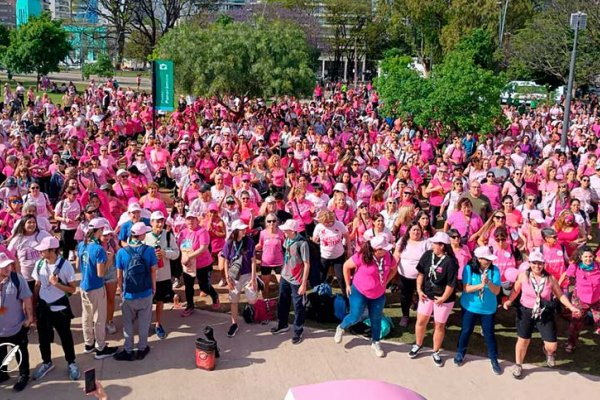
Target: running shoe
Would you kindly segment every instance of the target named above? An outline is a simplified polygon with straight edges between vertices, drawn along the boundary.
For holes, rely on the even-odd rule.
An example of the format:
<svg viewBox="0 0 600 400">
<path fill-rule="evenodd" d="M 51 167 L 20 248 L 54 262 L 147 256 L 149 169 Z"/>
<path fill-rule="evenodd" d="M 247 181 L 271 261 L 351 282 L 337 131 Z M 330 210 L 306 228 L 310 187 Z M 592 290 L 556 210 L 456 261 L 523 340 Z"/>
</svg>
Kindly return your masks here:
<svg viewBox="0 0 600 400">
<path fill-rule="evenodd" d="M 50 363 L 42 363 L 38 369 L 34 371 L 32 375 L 32 379 L 35 380 L 39 380 L 43 378 L 44 376 L 55 368 L 52 362 L 48 362 Z"/>
<path fill-rule="evenodd" d="M 408 354 L 411 359 L 414 359 L 418 354 L 422 348 L 422 346 L 415 344 L 414 344 Z"/>
<path fill-rule="evenodd" d="M 376 341 L 371 343 L 371 347 L 374 351 L 376 356 L 379 358 L 385 357 L 384 356 L 385 354 L 380 345 L 380 341 Z"/>
<path fill-rule="evenodd" d="M 80 370 L 76 363 L 72 363 L 68 365 L 68 371 L 70 380 L 75 381 L 79 379 L 80 377 Z"/>
</svg>

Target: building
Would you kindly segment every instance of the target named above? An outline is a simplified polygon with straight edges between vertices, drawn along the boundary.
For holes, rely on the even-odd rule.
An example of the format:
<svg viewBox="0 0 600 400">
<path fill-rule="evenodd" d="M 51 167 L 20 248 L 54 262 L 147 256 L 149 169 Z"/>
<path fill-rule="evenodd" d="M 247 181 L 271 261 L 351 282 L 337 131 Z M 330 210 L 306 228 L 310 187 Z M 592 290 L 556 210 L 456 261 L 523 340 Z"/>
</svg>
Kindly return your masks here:
<svg viewBox="0 0 600 400">
<path fill-rule="evenodd" d="M 44 3 L 40 0 L 16 0 L 16 26 L 18 27 L 23 24 L 27 23 L 31 16 L 39 16 L 44 8 Z"/>
<path fill-rule="evenodd" d="M 16 26 L 16 0 L 0 0 L 0 24 L 8 27 L 12 28 Z"/>
</svg>

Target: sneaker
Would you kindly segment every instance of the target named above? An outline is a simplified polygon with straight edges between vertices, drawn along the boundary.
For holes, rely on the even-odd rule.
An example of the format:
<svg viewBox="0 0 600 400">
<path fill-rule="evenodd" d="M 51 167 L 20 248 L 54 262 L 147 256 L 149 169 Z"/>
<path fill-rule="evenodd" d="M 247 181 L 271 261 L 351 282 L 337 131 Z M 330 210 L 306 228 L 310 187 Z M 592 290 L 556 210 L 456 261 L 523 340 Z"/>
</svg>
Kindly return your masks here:
<svg viewBox="0 0 600 400">
<path fill-rule="evenodd" d="M 187 317 L 191 316 L 194 312 L 194 308 L 187 308 L 181 313 L 181 317 Z"/>
<path fill-rule="evenodd" d="M 173 288 L 176 289 L 181 288 L 183 286 L 183 282 L 180 279 L 176 278 L 175 277 L 173 284 Z"/>
<path fill-rule="evenodd" d="M 141 350 L 138 350 L 135 355 L 135 356 L 137 360 L 142 360 L 148 355 L 150 351 L 150 347 L 146 345 L 145 349 Z"/>
<path fill-rule="evenodd" d="M 95 352 L 96 350 L 94 345 L 85 345 L 84 348 L 84 352 L 85 354 L 89 354 Z"/>
<path fill-rule="evenodd" d="M 502 370 L 497 360 L 491 360 L 492 370 L 495 375 L 501 375 L 502 371 Z"/>
<path fill-rule="evenodd" d="M 549 354 L 544 351 L 546 354 L 546 362 L 547 366 L 551 368 L 555 367 L 555 354 Z"/>
<path fill-rule="evenodd" d="M 403 328 L 404 328 L 408 327 L 409 321 L 409 317 L 405 316 L 403 316 L 400 321 L 399 326 Z"/>
<path fill-rule="evenodd" d="M 572 353 L 574 352 L 575 346 L 571 344 L 567 344 L 565 348 L 565 351 L 568 353 Z"/>
<path fill-rule="evenodd" d="M 512 372 L 512 376 L 517 379 L 519 379 L 523 376 L 522 375 L 523 370 L 521 365 L 517 364 L 516 364 L 513 369 Z"/>
<path fill-rule="evenodd" d="M 379 340 L 371 343 L 371 347 L 374 351 L 376 356 L 379 358 L 380 358 L 384 357 L 385 353 L 384 352 L 381 348 Z"/>
<path fill-rule="evenodd" d="M 439 351 L 435 352 L 433 352 L 432 357 L 433 361 L 436 366 L 441 367 L 443 366 L 443 362 L 442 359 L 439 354 Z"/>
<path fill-rule="evenodd" d="M 411 359 L 414 359 L 418 354 L 422 348 L 422 346 L 415 344 L 414 344 L 408 354 Z"/>
<path fill-rule="evenodd" d="M 15 391 L 19 392 L 23 390 L 27 385 L 29 380 L 29 377 L 25 375 L 19 375 L 17 382 L 14 384 L 13 389 Z"/>
<path fill-rule="evenodd" d="M 278 326 L 271 328 L 270 332 L 273 334 L 279 334 L 283 333 L 288 332 L 290 328 L 288 324 L 284 327 L 283 327 Z"/>
<path fill-rule="evenodd" d="M 238 325 L 239 324 L 235 323 L 231 325 L 227 333 L 227 336 L 231 338 L 233 338 L 236 334 L 238 330 Z"/>
<path fill-rule="evenodd" d="M 117 330 L 116 326 L 115 326 L 113 321 L 110 321 L 106 323 L 106 330 L 108 334 L 114 334 L 118 331 Z"/>
<path fill-rule="evenodd" d="M 221 304 L 219 299 L 217 299 L 217 302 L 212 304 L 212 309 L 216 311 L 220 309 Z"/>
<path fill-rule="evenodd" d="M 218 287 L 222 288 L 227 287 L 227 282 L 223 279 L 221 279 L 217 285 Z"/>
<path fill-rule="evenodd" d="M 114 359 L 118 361 L 134 361 L 135 357 L 134 353 L 132 352 L 128 352 L 124 349 L 115 353 L 113 356 Z"/>
<path fill-rule="evenodd" d="M 52 362 L 48 362 L 50 363 L 42 363 L 38 369 L 34 371 L 32 375 L 32 379 L 34 380 L 38 380 L 43 378 L 44 376 L 55 368 Z"/>
<path fill-rule="evenodd" d="M 97 361 L 98 360 L 113 356 L 117 351 L 118 349 L 117 347 L 113 347 L 106 345 L 105 346 L 102 350 L 96 350 L 96 353 L 94 357 Z"/>
<path fill-rule="evenodd" d="M 454 358 L 453 361 L 456 366 L 461 366 L 464 362 L 464 356 L 461 354 L 457 353 Z"/>
<path fill-rule="evenodd" d="M 335 334 L 334 337 L 334 342 L 338 344 L 342 342 L 342 338 L 344 333 L 344 330 L 339 324 L 336 328 Z"/>
<path fill-rule="evenodd" d="M 79 379 L 80 377 L 80 370 L 76 363 L 72 363 L 68 365 L 68 371 L 70 380 L 75 381 Z"/>
<path fill-rule="evenodd" d="M 163 326 L 157 324 L 154 329 L 155 332 L 158 338 L 162 340 L 163 339 L 165 339 L 167 335 L 166 334 L 165 330 L 161 327 Z"/>
<path fill-rule="evenodd" d="M 301 334 L 297 334 L 295 333 L 292 339 L 292 344 L 297 345 L 295 344 L 300 344 L 303 340 L 303 335 Z"/>
</svg>

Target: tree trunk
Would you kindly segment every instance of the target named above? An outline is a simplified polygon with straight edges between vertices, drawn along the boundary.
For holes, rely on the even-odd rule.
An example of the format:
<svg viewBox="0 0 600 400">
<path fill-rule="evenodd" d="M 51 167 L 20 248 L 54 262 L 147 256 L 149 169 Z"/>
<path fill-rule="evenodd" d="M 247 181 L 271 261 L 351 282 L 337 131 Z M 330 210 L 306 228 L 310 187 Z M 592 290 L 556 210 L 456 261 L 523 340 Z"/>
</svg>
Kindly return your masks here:
<svg viewBox="0 0 600 400">
<path fill-rule="evenodd" d="M 124 56 L 125 39 L 125 35 L 122 29 L 117 38 L 117 55 L 115 68 L 120 71 Z"/>
</svg>

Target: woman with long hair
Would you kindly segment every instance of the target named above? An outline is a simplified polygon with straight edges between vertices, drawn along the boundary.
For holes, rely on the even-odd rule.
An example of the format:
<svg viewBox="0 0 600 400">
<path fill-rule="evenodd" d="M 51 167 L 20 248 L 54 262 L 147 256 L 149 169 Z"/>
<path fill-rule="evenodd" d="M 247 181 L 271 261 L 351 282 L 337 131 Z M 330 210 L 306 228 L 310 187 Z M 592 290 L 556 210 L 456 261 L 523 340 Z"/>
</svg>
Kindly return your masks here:
<svg viewBox="0 0 600 400">
<path fill-rule="evenodd" d="M 485 178 L 481 182 L 481 190 L 482 194 L 489 198 L 491 209 L 495 210 L 501 207 L 501 187 L 495 180 L 495 176 L 493 172 L 488 171 Z"/>
<path fill-rule="evenodd" d="M 105 226 L 102 231 L 99 243 L 105 251 L 107 256 L 107 260 L 105 264 L 105 274 L 103 278 L 106 291 L 107 306 L 106 309 L 106 331 L 110 334 L 115 334 L 117 330 L 113 321 L 114 319 L 115 305 L 115 298 L 117 290 L 117 272 L 115 264 L 115 256 L 118 249 L 118 245 L 113 231 L 110 226 Z"/>
<path fill-rule="evenodd" d="M 432 248 L 423 254 L 417 266 L 418 275 L 416 288 L 419 298 L 419 302 L 417 310 L 417 320 L 415 330 L 415 342 L 409 353 L 409 358 L 415 358 L 422 348 L 427 325 L 432 315 L 434 316 L 433 351 L 432 357 L 435 365 L 439 367 L 443 366 L 443 362 L 439 353 L 444 339 L 446 323 L 451 312 L 455 299 L 455 293 L 458 282 L 458 264 L 450 245 L 450 239 L 446 233 L 438 232 L 430 240 Z"/>
<path fill-rule="evenodd" d="M 377 236 L 369 241 L 365 241 L 359 252 L 345 262 L 343 268 L 344 279 L 346 287 L 346 293 L 349 299 L 350 309 L 349 313 L 336 329 L 334 339 L 335 343 L 341 343 L 344 331 L 361 320 L 365 308 L 368 308 L 372 328 L 371 333 L 371 346 L 377 357 L 383 357 L 385 354 L 380 345 L 381 333 L 381 323 L 386 299 L 385 295 L 386 287 L 396 273 L 394 266 L 398 263 L 389 251 L 394 247 L 384 236 Z"/>
<path fill-rule="evenodd" d="M 544 211 L 547 217 L 551 217 L 553 221 L 557 221 L 557 220 L 563 211 L 568 209 L 570 204 L 571 199 L 570 190 L 567 183 L 563 181 L 558 183 L 558 188 L 554 194 L 554 195 L 547 198 L 547 202 L 543 203 L 545 207 Z"/>
<path fill-rule="evenodd" d="M 368 207 L 368 203 L 358 202 L 357 205 L 357 215 L 355 216 L 350 234 L 351 239 L 355 241 L 356 247 L 357 250 L 361 248 L 364 241 L 364 233 L 372 227 L 372 223 L 369 212 Z"/>
<path fill-rule="evenodd" d="M 0 211 L 0 240 L 5 240 L 11 237 L 13 228 L 16 222 L 20 219 L 22 215 L 23 201 L 20 196 L 10 196 L 5 203 L 5 208 Z"/>
<path fill-rule="evenodd" d="M 472 253 L 470 249 L 467 244 L 464 244 L 463 238 L 460 234 L 459 231 L 453 228 L 448 230 L 447 233 L 450 238 L 450 244 L 458 263 L 459 268 L 458 275 L 459 285 L 458 290 L 462 289 L 462 275 L 465 265 L 470 261 L 472 257 Z"/>
<path fill-rule="evenodd" d="M 36 206 L 37 214 L 38 216 L 48 218 L 49 216 L 55 214 L 51 203 L 46 193 L 41 192 L 39 183 L 35 182 L 31 182 L 29 186 L 29 193 L 23 196 L 23 203 L 34 203 Z"/>
<path fill-rule="evenodd" d="M 182 198 L 176 197 L 173 201 L 173 206 L 170 213 L 168 215 L 166 222 L 166 228 L 171 230 L 175 236 L 176 241 L 178 242 L 178 238 L 181 231 L 186 227 L 185 210 L 185 204 Z M 183 279 L 182 275 L 183 271 L 181 263 L 181 252 L 179 256 L 176 260 L 171 260 L 171 273 L 173 280 L 173 287 L 176 288 L 183 286 Z"/>
<path fill-rule="evenodd" d="M 524 361 L 534 328 L 539 331 L 543 342 L 543 349 L 546 355 L 546 364 L 550 367 L 555 367 L 555 355 L 557 348 L 557 336 L 555 320 L 555 306 L 553 300 L 553 295 L 578 318 L 581 314 L 579 309 L 575 307 L 563 293 L 556 279 L 544 270 L 544 256 L 538 251 L 529 254 L 529 268 L 519 274 L 509 298 L 502 304 L 506 311 L 518 297 L 516 326 L 518 336 L 515 348 L 515 366 L 512 371 L 513 377 L 518 379 L 522 377 L 523 369 L 522 365 Z"/>
<path fill-rule="evenodd" d="M 264 298 L 268 300 L 270 293 L 270 283 L 274 272 L 277 280 L 279 279 L 277 275 L 281 274 L 281 269 L 283 265 L 284 258 L 283 245 L 285 241 L 285 237 L 282 231 L 278 227 L 278 220 L 277 216 L 273 211 L 266 215 L 265 221 L 266 227 L 260 231 L 259 240 L 255 250 L 262 252 L 260 268 L 261 278 L 264 285 L 263 294 Z"/>
<path fill-rule="evenodd" d="M 321 271 L 320 282 L 325 282 L 329 271 L 332 266 L 337 280 L 342 291 L 342 295 L 345 296 L 346 290 L 343 272 L 343 263 L 352 255 L 352 250 L 349 233 L 348 229 L 341 221 L 337 220 L 335 215 L 332 211 L 324 210 L 318 216 L 318 223 L 314 231 L 312 238 L 314 242 L 319 244 L 320 250 L 322 270 Z"/>
<path fill-rule="evenodd" d="M 60 223 L 59 227 L 61 232 L 62 256 L 65 259 L 74 260 L 74 253 L 77 243 L 75 236 L 81 215 L 83 210 L 81 204 L 77 198 L 79 192 L 77 188 L 67 188 L 65 192 L 65 197 L 60 201 L 58 203 L 55 210 L 54 219 Z"/>
<path fill-rule="evenodd" d="M 559 215 L 554 225 L 554 228 L 556 232 L 558 244 L 565 247 L 568 257 L 570 257 L 574 254 L 578 247 L 582 246 L 587 241 L 585 230 L 577 224 L 575 217 L 570 209 L 565 209 Z"/>
<path fill-rule="evenodd" d="M 422 227 L 416 222 L 413 222 L 398 242 L 395 249 L 395 258 L 399 259 L 398 269 L 400 284 L 400 299 L 402 314 L 399 326 L 404 328 L 408 326 L 410 309 L 413 302 L 413 297 L 416 292 L 416 282 L 418 274 L 417 265 L 423 253 L 430 249 L 430 242 L 424 239 Z"/>
<path fill-rule="evenodd" d="M 146 209 L 150 212 L 159 211 L 164 215 L 168 215 L 165 202 L 162 199 L 159 192 L 159 186 L 156 182 L 151 182 L 146 185 L 147 194 L 143 195 L 139 200 L 141 207 Z"/>
<path fill-rule="evenodd" d="M 430 208 L 430 216 L 433 221 L 437 218 L 445 196 L 452 188 L 452 182 L 448 178 L 448 165 L 442 164 L 438 169 L 435 175 L 424 191 L 424 194 L 429 198 Z"/>
</svg>

